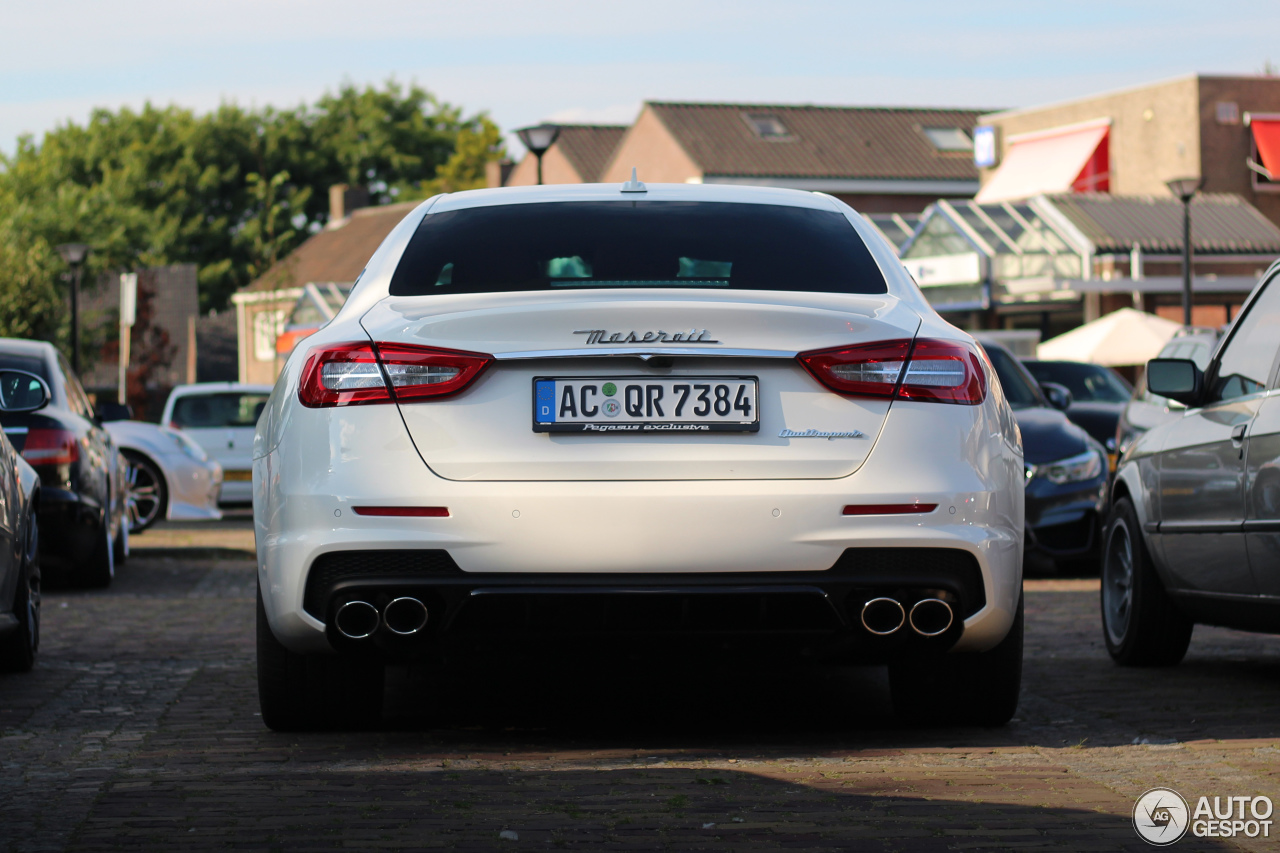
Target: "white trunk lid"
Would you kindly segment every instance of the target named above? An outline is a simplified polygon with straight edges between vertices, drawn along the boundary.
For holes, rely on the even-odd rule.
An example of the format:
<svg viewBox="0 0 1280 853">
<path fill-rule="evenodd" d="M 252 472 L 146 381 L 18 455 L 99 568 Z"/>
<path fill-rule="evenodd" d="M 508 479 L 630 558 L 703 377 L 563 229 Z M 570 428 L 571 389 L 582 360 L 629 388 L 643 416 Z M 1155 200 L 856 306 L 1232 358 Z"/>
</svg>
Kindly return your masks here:
<svg viewBox="0 0 1280 853">
<path fill-rule="evenodd" d="M 422 459 L 436 475 L 447 479 L 485 481 L 747 479 L 836 478 L 855 472 L 871 451 L 891 404 L 888 400 L 846 398 L 820 385 L 794 358 L 795 352 L 914 337 L 921 318 L 893 296 L 729 291 L 712 295 L 677 291 L 575 291 L 385 298 L 361 319 L 372 340 L 490 353 L 498 359 L 479 380 L 456 397 L 399 405 L 403 419 Z M 758 377 L 759 431 L 649 434 L 535 432 L 533 425 L 535 377 L 598 377 L 602 382 L 623 377 Z M 656 367 L 639 355 L 671 356 L 671 367 Z M 853 434 L 836 438 L 787 436 L 808 431 Z"/>
</svg>

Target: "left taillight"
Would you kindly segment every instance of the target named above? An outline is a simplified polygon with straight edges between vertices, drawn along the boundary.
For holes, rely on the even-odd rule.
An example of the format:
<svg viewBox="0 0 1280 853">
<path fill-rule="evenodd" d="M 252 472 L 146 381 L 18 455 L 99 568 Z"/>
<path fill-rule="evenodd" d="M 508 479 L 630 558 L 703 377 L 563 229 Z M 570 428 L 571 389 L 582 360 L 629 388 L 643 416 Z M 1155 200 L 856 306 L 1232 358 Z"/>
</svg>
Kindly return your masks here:
<svg viewBox="0 0 1280 853">
<path fill-rule="evenodd" d="M 307 356 L 299 388 L 299 400 L 307 407 L 323 407 L 411 401 L 442 397 L 458 393 L 472 383 L 492 362 L 492 355 L 394 343 L 349 343 L 314 348 Z"/>
<path fill-rule="evenodd" d="M 69 465 L 79 460 L 79 444 L 74 433 L 60 428 L 31 428 L 27 433 L 21 454 L 28 463 L 34 466 L 59 465 Z"/>
<path fill-rule="evenodd" d="M 832 390 L 850 396 L 891 398 L 970 405 L 981 403 L 987 394 L 985 376 L 976 350 L 960 342 L 924 338 L 914 340 L 896 340 L 802 353 L 796 357 L 815 378 Z"/>
</svg>

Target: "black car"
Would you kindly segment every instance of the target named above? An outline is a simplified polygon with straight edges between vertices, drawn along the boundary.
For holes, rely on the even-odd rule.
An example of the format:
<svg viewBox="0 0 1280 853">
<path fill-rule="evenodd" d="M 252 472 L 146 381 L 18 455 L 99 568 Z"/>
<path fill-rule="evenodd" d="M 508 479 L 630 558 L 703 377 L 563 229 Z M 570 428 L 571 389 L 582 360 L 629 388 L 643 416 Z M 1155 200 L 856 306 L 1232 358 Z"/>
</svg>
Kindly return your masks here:
<svg viewBox="0 0 1280 853">
<path fill-rule="evenodd" d="M 1087 431 L 1092 437 L 1106 448 L 1113 468 L 1117 452 L 1116 435 L 1117 424 L 1132 395 L 1133 389 L 1123 378 L 1109 368 L 1084 362 L 1024 360 L 1024 365 L 1038 384 L 1053 383 L 1064 387 L 1071 393 L 1071 402 L 1065 412 L 1069 419 Z"/>
<path fill-rule="evenodd" d="M 39 475 L 42 484 L 38 520 L 43 535 L 40 556 L 46 579 L 88 586 L 107 586 L 114 575 L 116 563 L 127 557 L 126 490 L 126 465 L 108 432 L 102 427 L 82 386 L 62 355 L 50 343 L 15 339 L 0 339 L 0 369 L 23 370 L 42 379 L 51 391 L 51 400 L 45 408 L 31 413 L 0 413 L 0 421 L 9 440 Z"/>
<path fill-rule="evenodd" d="M 1185 656 L 1195 623 L 1280 634 L 1280 263 L 1276 263 L 1269 270 L 1207 362 L 1198 360 L 1196 350 L 1150 361 L 1145 375 L 1150 392 L 1184 407 L 1136 438 L 1119 462 L 1104 543 L 1101 598 L 1105 642 L 1112 658 L 1122 665 L 1162 666 L 1176 664 Z"/>
<path fill-rule="evenodd" d="M 1025 495 L 1026 549 L 1052 558 L 1061 568 L 1093 570 L 1096 565 L 1098 530 L 1108 493 L 1108 466 L 1104 447 L 1079 426 L 1071 422 L 1059 408 L 1069 404 L 1069 396 L 1063 388 L 1050 386 L 1055 405 L 1024 367 L 1008 350 L 993 341 L 980 340 L 993 366 L 1016 417 L 1022 436 L 1027 477 Z"/>
<path fill-rule="evenodd" d="M 32 668 L 39 643 L 41 577 L 39 555 L 39 532 L 40 480 L 35 470 L 24 461 L 6 437 L 0 437 L 0 671 L 26 671 Z M 0 413 L 15 415 L 39 410 L 49 403 L 49 388 L 37 377 L 25 372 L 0 370 Z"/>
</svg>

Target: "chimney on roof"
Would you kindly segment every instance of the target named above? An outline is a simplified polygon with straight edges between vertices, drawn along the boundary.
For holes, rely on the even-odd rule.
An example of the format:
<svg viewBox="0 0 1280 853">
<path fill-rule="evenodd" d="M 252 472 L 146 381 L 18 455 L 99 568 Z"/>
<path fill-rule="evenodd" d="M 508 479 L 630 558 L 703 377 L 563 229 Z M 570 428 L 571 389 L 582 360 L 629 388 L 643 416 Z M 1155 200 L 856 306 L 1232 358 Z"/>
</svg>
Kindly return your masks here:
<svg viewBox="0 0 1280 853">
<path fill-rule="evenodd" d="M 328 227 L 336 227 L 354 211 L 369 205 L 369 193 L 367 188 L 362 186 L 351 186 L 347 184 L 335 184 L 330 187 L 329 194 L 329 201 L 330 211 Z"/>
</svg>

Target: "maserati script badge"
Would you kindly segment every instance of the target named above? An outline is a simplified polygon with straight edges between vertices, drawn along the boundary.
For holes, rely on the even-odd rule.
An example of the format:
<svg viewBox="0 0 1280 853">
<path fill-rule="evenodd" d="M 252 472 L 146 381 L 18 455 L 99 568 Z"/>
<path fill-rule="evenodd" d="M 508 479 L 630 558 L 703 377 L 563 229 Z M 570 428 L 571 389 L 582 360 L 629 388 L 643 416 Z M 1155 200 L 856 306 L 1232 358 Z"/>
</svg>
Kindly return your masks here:
<svg viewBox="0 0 1280 853">
<path fill-rule="evenodd" d="M 587 335 L 586 344 L 591 345 L 613 345 L 635 343 L 673 343 L 696 344 L 717 344 L 721 342 L 710 338 L 708 330 L 693 328 L 683 332 L 669 333 L 661 330 L 638 333 L 634 330 L 627 332 L 611 332 L 602 329 L 582 330 L 575 330 L 574 334 Z"/>
<path fill-rule="evenodd" d="M 824 438 L 830 440 L 841 438 L 866 438 L 865 434 L 859 430 L 841 431 L 827 431 L 812 429 L 798 431 L 785 428 L 779 432 L 779 437 L 794 438 Z"/>
</svg>

